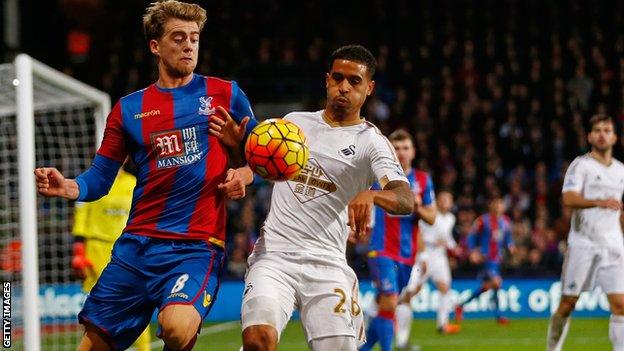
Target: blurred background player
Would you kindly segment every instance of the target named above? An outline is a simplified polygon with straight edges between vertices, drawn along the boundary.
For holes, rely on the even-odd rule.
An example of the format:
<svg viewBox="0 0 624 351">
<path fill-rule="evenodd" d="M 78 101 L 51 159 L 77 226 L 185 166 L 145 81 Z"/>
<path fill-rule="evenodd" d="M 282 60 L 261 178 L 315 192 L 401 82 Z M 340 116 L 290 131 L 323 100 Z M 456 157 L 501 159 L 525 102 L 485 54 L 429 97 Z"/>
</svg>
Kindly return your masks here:
<svg viewBox="0 0 624 351">
<path fill-rule="evenodd" d="M 196 4 L 168 0 L 153 3 L 147 8 L 143 17 L 143 27 L 150 50 L 158 61 L 158 78 L 156 82 L 118 100 L 108 117 L 103 140 L 91 167 L 74 179 L 67 179 L 55 168 L 36 168 L 35 173 L 39 195 L 82 201 L 94 201 L 107 194 L 123 162 L 129 154 L 137 167 L 137 182 L 127 225 L 114 246 L 111 259 L 88 296 L 78 317 L 86 329 L 78 350 L 115 350 L 128 348 L 149 324 L 154 309 L 158 309 L 159 335 L 165 343 L 165 350 L 191 350 L 195 343 L 202 321 L 208 314 L 217 294 L 224 261 L 226 198 L 240 199 L 245 195 L 245 187 L 254 178 L 249 168 L 228 169 L 228 151 L 217 138 L 208 134 L 208 119 L 215 114 L 231 119 L 228 110 L 239 124 L 231 132 L 242 139 L 256 123 L 248 99 L 236 83 L 194 73 L 198 58 L 200 33 L 206 21 L 206 11 Z"/>
<path fill-rule="evenodd" d="M 419 218 L 429 223 L 433 223 L 436 215 L 434 186 L 430 174 L 412 167 L 416 152 L 412 138 L 405 130 L 399 129 L 390 134 L 389 139 L 393 146 L 398 159 L 410 183 L 411 188 L 415 195 L 415 210 L 413 214 L 402 216 L 391 215 L 379 207 L 375 208 L 372 236 L 369 245 L 368 260 L 372 278 L 377 289 L 377 308 L 370 313 L 371 320 L 367 332 L 367 341 L 362 350 L 369 350 L 379 341 L 382 350 L 391 350 L 393 345 L 395 314 L 397 321 L 398 329 L 411 327 L 412 310 L 408 303 L 399 304 L 399 294 L 408 282 L 416 254 L 418 229 L 417 222 Z M 376 183 L 373 188 L 380 188 Z"/>
<path fill-rule="evenodd" d="M 622 198 L 624 191 L 624 165 L 612 156 L 613 146 L 616 142 L 615 126 L 612 118 L 606 115 L 595 115 L 589 120 L 590 130 L 587 138 L 592 147 L 590 152 L 576 158 L 570 165 L 565 175 L 562 191 L 563 205 L 573 208 L 573 212 L 568 240 L 568 248 L 563 265 L 561 280 L 561 299 L 558 307 L 551 317 L 548 328 L 547 351 L 561 351 L 570 325 L 570 315 L 574 309 L 581 292 L 593 290 L 595 284 L 600 286 L 607 295 L 610 306 L 609 335 L 614 351 L 624 351 L 624 244 L 621 224 Z"/>
<path fill-rule="evenodd" d="M 127 159 L 119 171 L 108 194 L 96 201 L 90 202 L 76 202 L 75 207 L 73 229 L 74 237 L 72 267 L 77 275 L 83 279 L 83 290 L 87 293 L 92 289 L 105 267 L 110 261 L 113 245 L 126 225 L 131 205 L 133 191 L 136 184 L 135 169 Z M 148 326 L 138 338 L 134 344 L 138 351 L 150 351 L 150 330 Z"/>
<path fill-rule="evenodd" d="M 452 303 L 449 291 L 451 284 L 451 273 L 447 256 L 447 252 L 455 253 L 458 248 L 452 234 L 456 220 L 455 216 L 451 211 L 454 205 L 452 193 L 446 191 L 440 191 L 437 196 L 437 212 L 434 224 L 430 225 L 423 220 L 419 221 L 420 236 L 425 249 L 419 253 L 417 261 L 412 271 L 409 282 L 405 288 L 403 293 L 411 297 L 417 294 L 430 278 L 440 292 L 439 296 L 436 323 L 438 332 L 442 334 L 454 334 L 460 331 L 460 325 L 449 323 L 449 314 L 452 309 Z"/>
<path fill-rule="evenodd" d="M 471 296 L 456 307 L 456 319 L 459 324 L 463 317 L 463 306 L 483 293 L 491 289 L 494 290 L 491 297 L 495 317 L 498 324 L 508 324 L 509 320 L 503 316 L 499 308 L 498 297 L 498 291 L 502 284 L 502 278 L 500 270 L 500 266 L 503 258 L 504 250 L 508 249 L 512 255 L 515 248 L 511 231 L 511 227 L 509 219 L 504 215 L 505 211 L 504 199 L 499 196 L 495 195 L 490 199 L 489 206 L 489 212 L 478 217 L 475 221 L 472 232 L 467 239 L 470 252 L 469 260 L 472 264 L 482 266 L 478 276 L 482 280 L 482 284 L 479 290 L 473 292 Z"/>
</svg>

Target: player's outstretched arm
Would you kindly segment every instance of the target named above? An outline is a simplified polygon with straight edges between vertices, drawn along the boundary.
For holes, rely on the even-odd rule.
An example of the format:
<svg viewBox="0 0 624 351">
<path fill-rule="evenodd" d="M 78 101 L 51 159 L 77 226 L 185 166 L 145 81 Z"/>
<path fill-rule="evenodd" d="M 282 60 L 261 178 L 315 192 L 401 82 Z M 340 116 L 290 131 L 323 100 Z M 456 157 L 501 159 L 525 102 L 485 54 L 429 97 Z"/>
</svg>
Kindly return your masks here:
<svg viewBox="0 0 624 351">
<path fill-rule="evenodd" d="M 586 208 L 597 207 L 606 208 L 618 211 L 622 209 L 622 202 L 616 199 L 611 198 L 602 200 L 597 199 L 595 200 L 590 200 L 583 197 L 580 193 L 573 191 L 567 191 L 562 194 L 563 205 L 577 209 L 582 209 Z"/>
<path fill-rule="evenodd" d="M 79 194 L 79 189 L 78 185 L 74 179 L 66 179 L 56 168 L 50 167 L 36 168 L 34 171 L 37 189 L 39 194 L 48 197 L 61 197 L 72 200 L 78 199 Z"/>
</svg>

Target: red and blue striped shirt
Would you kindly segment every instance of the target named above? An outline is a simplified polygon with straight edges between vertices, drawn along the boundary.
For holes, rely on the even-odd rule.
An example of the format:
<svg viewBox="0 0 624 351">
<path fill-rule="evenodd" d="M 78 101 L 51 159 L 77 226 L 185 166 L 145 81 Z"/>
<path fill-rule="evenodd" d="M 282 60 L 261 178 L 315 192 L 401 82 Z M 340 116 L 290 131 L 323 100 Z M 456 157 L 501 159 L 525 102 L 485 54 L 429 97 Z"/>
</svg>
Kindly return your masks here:
<svg viewBox="0 0 624 351">
<path fill-rule="evenodd" d="M 369 246 L 369 256 L 382 256 L 387 257 L 404 264 L 413 265 L 417 249 L 418 222 L 419 218 L 414 214 L 399 216 L 389 214 L 379 207 L 375 207 L 375 224 L 372 233 Z M 428 173 L 420 170 L 413 169 L 406 175 L 414 194 L 421 196 L 423 206 L 430 206 L 435 200 L 435 194 L 432 179 Z M 380 189 L 376 183 L 373 188 Z"/>
<path fill-rule="evenodd" d="M 484 255 L 488 263 L 500 263 L 502 259 L 504 249 L 513 246 L 513 240 L 510 221 L 507 217 L 503 215 L 497 217 L 487 213 L 480 216 L 475 220 L 472 231 L 467 238 L 467 242 L 469 250 L 478 249 Z"/>
<path fill-rule="evenodd" d="M 153 85 L 124 97 L 119 100 L 108 117 L 103 140 L 92 169 L 100 159 L 106 164 L 120 165 L 129 154 L 137 167 L 137 184 L 134 190 L 130 215 L 124 232 L 160 238 L 209 240 L 223 246 L 225 238 L 225 198 L 216 186 L 225 179 L 228 162 L 227 151 L 217 138 L 208 133 L 208 119 L 215 111 L 216 106 L 223 106 L 238 123 L 247 115 L 252 118 L 247 128 L 247 134 L 256 124 L 248 99 L 235 82 L 194 74 L 192 80 L 182 87 L 167 89 Z M 82 200 L 104 195 L 84 195 L 94 192 L 90 187 L 89 170 L 77 178 Z M 105 166 L 106 173 L 111 172 Z"/>
</svg>

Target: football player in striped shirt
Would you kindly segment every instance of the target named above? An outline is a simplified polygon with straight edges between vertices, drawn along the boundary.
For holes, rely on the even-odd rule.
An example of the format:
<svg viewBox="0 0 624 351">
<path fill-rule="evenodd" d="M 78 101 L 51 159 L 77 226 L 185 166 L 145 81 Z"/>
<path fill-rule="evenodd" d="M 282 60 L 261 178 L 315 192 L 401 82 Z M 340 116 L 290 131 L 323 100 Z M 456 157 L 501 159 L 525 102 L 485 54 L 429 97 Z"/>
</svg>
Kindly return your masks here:
<svg viewBox="0 0 624 351">
<path fill-rule="evenodd" d="M 463 306 L 470 301 L 478 297 L 483 293 L 489 290 L 493 290 L 492 301 L 494 308 L 494 313 L 497 323 L 504 325 L 509 323 L 509 320 L 503 316 L 499 308 L 498 299 L 498 292 L 502 284 L 502 278 L 500 268 L 505 248 L 513 253 L 515 249 L 511 231 L 511 224 L 508 217 L 504 215 L 505 209 L 505 205 L 501 196 L 493 196 L 489 202 L 489 211 L 476 219 L 473 225 L 473 229 L 467 239 L 468 247 L 470 251 L 469 259 L 472 263 L 481 267 L 478 277 L 482 282 L 481 288 L 473 292 L 471 296 L 456 307 L 456 318 L 457 322 L 461 322 L 463 315 Z"/>
<path fill-rule="evenodd" d="M 253 176 L 248 168 L 228 169 L 228 150 L 216 137 L 209 134 L 209 117 L 216 114 L 240 122 L 232 131 L 243 137 L 256 124 L 248 99 L 235 82 L 195 74 L 201 30 L 206 20 L 206 11 L 197 5 L 169 0 L 150 4 L 143 18 L 143 25 L 150 50 L 158 59 L 158 80 L 148 87 L 121 98 L 115 105 L 107 120 L 104 138 L 91 167 L 75 179 L 66 179 L 56 168 L 39 168 L 35 170 L 38 192 L 44 196 L 57 196 L 80 201 L 94 201 L 107 193 L 124 159 L 129 155 L 137 167 L 137 180 L 127 225 L 114 246 L 111 261 L 90 293 L 78 318 L 87 329 L 78 350 L 120 350 L 128 348 L 149 323 L 154 309 L 158 309 L 159 330 L 156 334 L 166 342 L 165 350 L 189 350 L 193 347 L 202 321 L 207 315 L 216 297 L 224 258 L 226 199 L 244 197 L 246 185 L 251 183 Z"/>
<path fill-rule="evenodd" d="M 375 207 L 374 224 L 369 246 L 369 265 L 372 277 L 378 292 L 376 314 L 371 321 L 367 331 L 367 342 L 361 350 L 370 350 L 378 341 L 382 350 L 391 350 L 393 344 L 395 315 L 396 313 L 397 331 L 396 345 L 403 348 L 407 346 L 412 316 L 412 311 L 408 301 L 399 301 L 399 295 L 408 282 L 417 251 L 418 221 L 421 217 L 426 222 L 432 224 L 436 215 L 435 194 L 432 180 L 429 174 L 411 166 L 415 156 L 415 149 L 412 138 L 408 132 L 399 129 L 390 134 L 389 139 L 405 173 L 415 196 L 415 210 L 413 214 L 399 216 L 390 214 L 379 207 Z"/>
</svg>

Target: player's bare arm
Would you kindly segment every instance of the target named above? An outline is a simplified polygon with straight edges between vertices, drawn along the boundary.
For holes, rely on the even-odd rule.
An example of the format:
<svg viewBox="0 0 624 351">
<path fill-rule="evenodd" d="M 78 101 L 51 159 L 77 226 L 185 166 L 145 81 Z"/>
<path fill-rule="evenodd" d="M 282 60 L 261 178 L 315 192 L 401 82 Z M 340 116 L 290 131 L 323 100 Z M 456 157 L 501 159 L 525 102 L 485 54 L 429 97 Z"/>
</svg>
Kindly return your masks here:
<svg viewBox="0 0 624 351">
<path fill-rule="evenodd" d="M 215 115 L 211 116 L 209 121 L 210 133 L 215 136 L 224 144 L 231 147 L 239 146 L 244 137 L 247 124 L 250 120 L 249 116 L 244 117 L 239 125 L 222 106 L 217 106 L 216 110 L 219 116 Z"/>
<path fill-rule="evenodd" d="M 79 189 L 78 185 L 74 179 L 67 179 L 57 169 L 52 167 L 50 168 L 45 167 L 43 168 L 38 168 L 34 171 L 37 189 L 39 194 L 48 197 L 61 197 L 72 200 L 78 199 L 79 194 Z"/>
<path fill-rule="evenodd" d="M 582 209 L 596 207 L 606 208 L 618 211 L 622 209 L 622 202 L 616 199 L 611 198 L 609 199 L 599 199 L 593 200 L 585 199 L 579 192 L 569 191 L 562 194 L 563 205 L 577 209 Z"/>
<path fill-rule="evenodd" d="M 381 207 L 389 213 L 399 215 L 404 215 L 412 213 L 414 209 L 414 196 L 407 182 L 397 180 L 387 182 L 382 191 L 376 191 L 375 204 Z"/>
<path fill-rule="evenodd" d="M 349 220 L 348 224 L 353 232 L 358 236 L 365 236 L 367 227 L 370 222 L 371 210 L 374 205 L 379 206 L 391 214 L 402 215 L 406 215 L 412 213 L 414 204 L 413 195 L 407 183 L 402 181 L 389 181 L 382 190 L 368 190 L 358 193 L 348 206 L 348 210 Z"/>
<path fill-rule="evenodd" d="M 437 211 L 437 207 L 435 203 L 435 202 L 430 205 L 426 206 L 422 206 L 422 203 L 421 205 L 415 206 L 415 212 L 419 217 L 421 219 L 425 222 L 430 225 L 434 224 Z"/>
</svg>

